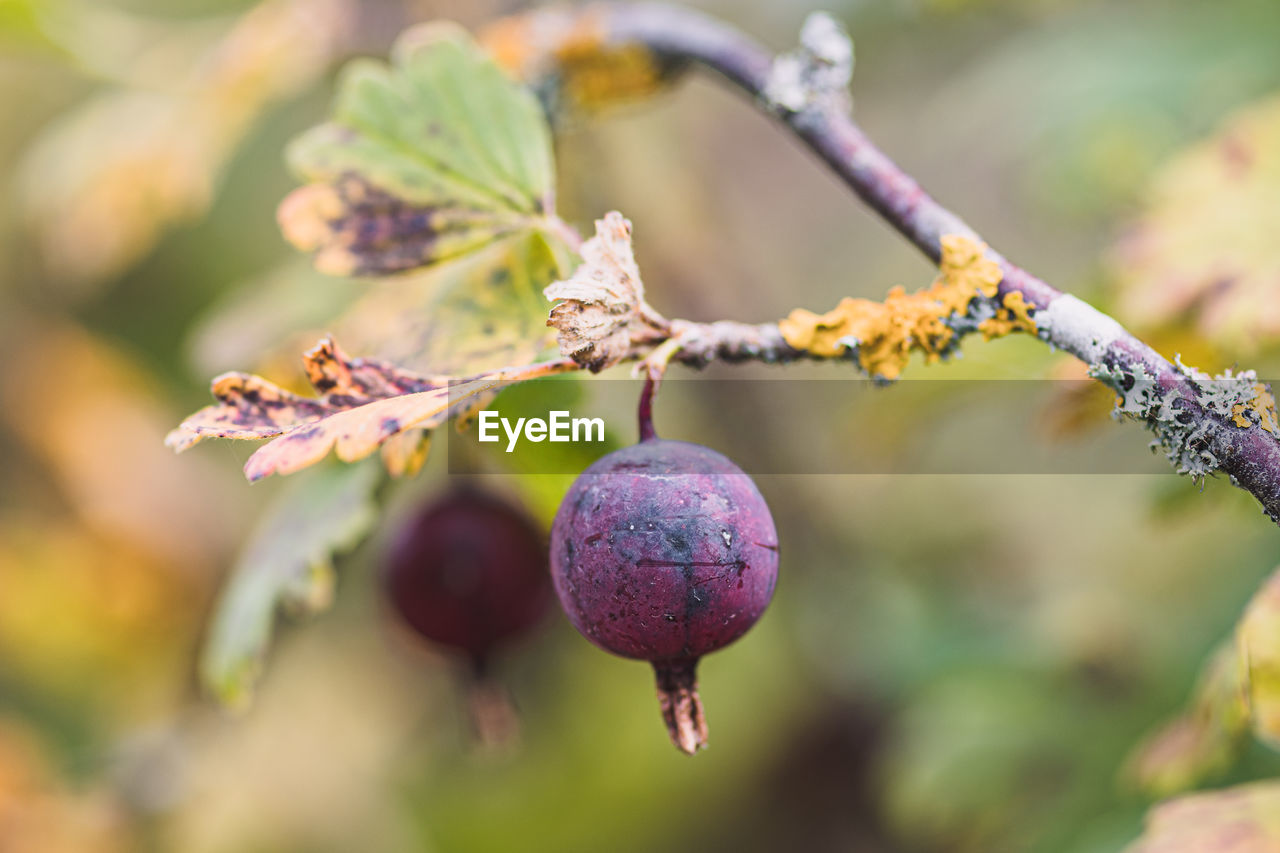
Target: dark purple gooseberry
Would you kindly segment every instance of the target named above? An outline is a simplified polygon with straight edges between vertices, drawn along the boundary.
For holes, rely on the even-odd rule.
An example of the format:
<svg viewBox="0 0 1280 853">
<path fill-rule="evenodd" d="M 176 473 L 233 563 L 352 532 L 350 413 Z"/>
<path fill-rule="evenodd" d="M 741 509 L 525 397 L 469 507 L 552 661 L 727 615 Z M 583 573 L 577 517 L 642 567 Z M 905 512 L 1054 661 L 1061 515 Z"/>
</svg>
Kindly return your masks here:
<svg viewBox="0 0 1280 853">
<path fill-rule="evenodd" d="M 773 596 L 778 564 L 777 534 L 768 507 L 752 480 L 726 457 L 701 445 L 657 439 L 648 420 L 649 386 L 641 404 L 641 443 L 606 455 L 585 470 L 573 484 L 560 507 L 552 529 L 551 568 L 558 597 L 572 624 L 595 645 L 620 656 L 652 662 L 663 716 L 674 744 L 689 755 L 705 745 L 707 732 L 695 677 L 698 659 L 737 640 L 756 622 Z"/>
<path fill-rule="evenodd" d="M 496 647 L 527 633 L 546 612 L 551 595 L 544 534 L 525 513 L 501 499 L 474 488 L 456 488 L 427 506 L 405 524 L 393 541 L 387 555 L 384 582 L 388 600 L 406 624 L 425 639 L 464 653 L 479 674 L 484 672 Z"/>
</svg>

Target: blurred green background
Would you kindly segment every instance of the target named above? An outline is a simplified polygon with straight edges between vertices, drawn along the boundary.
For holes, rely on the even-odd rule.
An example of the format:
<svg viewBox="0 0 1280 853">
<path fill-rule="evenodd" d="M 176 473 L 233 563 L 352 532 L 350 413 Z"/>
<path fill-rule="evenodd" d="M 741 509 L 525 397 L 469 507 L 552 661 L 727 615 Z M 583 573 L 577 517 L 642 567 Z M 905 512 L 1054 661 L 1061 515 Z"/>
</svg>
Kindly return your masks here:
<svg viewBox="0 0 1280 853">
<path fill-rule="evenodd" d="M 1138 836 L 1151 799 L 1124 769 L 1140 740 L 1182 709 L 1202 666 L 1280 556 L 1277 533 L 1249 496 L 1215 480 L 1203 489 L 1170 475 L 760 476 L 759 485 L 775 510 L 783 556 L 777 597 L 761 625 L 701 667 L 712 745 L 693 760 L 675 753 L 663 735 L 647 666 L 609 657 L 578 637 L 558 613 L 501 667 L 525 718 L 520 751 L 487 755 L 471 747 L 452 661 L 414 648 L 390 625 L 375 582 L 380 551 L 400 517 L 448 481 L 444 453 L 396 490 L 373 538 L 338 562 L 337 598 L 328 613 L 280 629 L 254 703 L 238 716 L 225 713 L 199 689 L 195 661 L 214 598 L 254 520 L 281 484 L 247 485 L 238 470 L 252 448 L 217 442 L 176 459 L 160 444 L 166 431 L 207 400 L 207 377 L 234 367 L 286 378 L 296 365 L 293 331 L 321 326 L 364 284 L 318 280 L 278 236 L 274 207 L 294 185 L 280 155 L 287 140 L 324 117 L 336 69 L 353 54 L 382 55 L 402 26 L 442 16 L 476 27 L 526 4 L 470 0 L 117 0 L 0 0 L 0 701 L 0 851 L 323 851 L 510 850 L 1117 851 Z M 1273 376 L 1280 347 L 1280 6 L 1272 0 L 1093 2 L 1082 0 L 848 0 L 826 4 L 856 39 L 855 115 L 882 148 L 1017 263 L 1112 312 L 1167 354 L 1212 371 L 1241 363 Z M 713 81 L 701 77 L 650 102 L 563 127 L 557 137 L 561 214 L 584 229 L 609 208 L 631 217 L 651 303 L 669 317 L 763 321 L 931 280 L 931 268 L 783 133 Z M 848 471 L 862 435 L 911 443 L 962 404 L 965 386 L 911 379 L 1058 379 L 1053 392 L 1013 413 L 1042 442 L 1072 443 L 1109 430 L 1144 455 L 1147 434 L 1107 419 L 1107 396 L 1080 390 L 1081 369 L 1031 339 L 1017 338 L 966 342 L 963 361 L 912 371 L 897 387 L 852 395 L 821 449 L 788 441 L 790 424 L 814 415 L 778 406 L 752 382 L 751 430 L 689 394 L 658 410 L 664 435 L 821 466 Z M 695 2 L 782 50 L 792 45 L 810 2 Z M 569 477 L 496 473 L 489 481 L 548 522 Z M 1203 785 L 1280 776 L 1280 755 L 1253 744 Z M 847 366 L 787 367 L 786 377 L 841 379 Z M 981 419 L 956 420 L 960 444 L 986 441 Z M 784 375 L 755 365 L 709 371 L 715 377 Z M 631 441 L 629 407 L 617 412 L 615 441 Z"/>
</svg>

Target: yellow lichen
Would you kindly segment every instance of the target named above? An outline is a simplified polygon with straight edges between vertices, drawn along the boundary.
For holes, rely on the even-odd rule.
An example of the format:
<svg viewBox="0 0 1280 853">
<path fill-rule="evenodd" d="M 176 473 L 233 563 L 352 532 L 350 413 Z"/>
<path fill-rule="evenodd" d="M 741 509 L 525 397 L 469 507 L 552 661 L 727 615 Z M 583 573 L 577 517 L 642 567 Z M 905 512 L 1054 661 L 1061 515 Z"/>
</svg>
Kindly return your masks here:
<svg viewBox="0 0 1280 853">
<path fill-rule="evenodd" d="M 1026 303 L 1022 293 L 1014 291 L 1006 294 L 1002 301 L 1003 307 L 998 310 L 995 317 L 985 320 L 979 324 L 979 330 L 988 341 L 1020 330 L 1035 334 L 1037 327 L 1031 315 L 1032 306 Z"/>
<path fill-rule="evenodd" d="M 933 290 L 945 283 L 945 295 L 952 297 L 951 306 L 958 313 L 964 312 L 973 296 L 980 295 L 990 298 L 995 297 L 1003 276 L 999 266 L 986 255 L 987 246 L 962 235 L 950 234 L 941 238 L 940 278 L 933 284 Z"/>
<path fill-rule="evenodd" d="M 574 11 L 554 7 L 503 19 L 485 29 L 480 41 L 503 68 L 524 80 L 533 80 L 555 74 L 566 102 L 573 110 L 592 111 L 617 103 L 646 97 L 661 89 L 665 82 L 661 69 L 652 52 L 642 44 L 612 44 L 608 41 L 606 28 L 598 10 Z"/>
<path fill-rule="evenodd" d="M 792 347 L 826 357 L 836 357 L 855 344 L 861 367 L 874 378 L 889 380 L 898 378 L 914 350 L 923 353 L 926 363 L 936 362 L 954 343 L 955 332 L 945 321 L 964 314 L 975 297 L 994 298 L 1002 276 L 999 266 L 985 255 L 987 247 L 959 234 L 943 236 L 939 277 L 926 289 L 909 294 L 899 286 L 891 290 L 883 302 L 851 298 L 843 299 L 834 310 L 821 315 L 799 308 L 778 324 L 783 337 Z M 1028 317 L 1026 305 L 1019 300 L 1003 309 Z"/>
<path fill-rule="evenodd" d="M 628 45 L 607 49 L 598 41 L 580 40 L 568 40 L 555 54 L 562 71 L 564 92 L 568 100 L 575 108 L 588 111 L 595 110 L 617 103 L 644 98 L 661 89 L 663 85 L 662 77 L 650 51 L 641 45 Z"/>
<path fill-rule="evenodd" d="M 528 66 L 532 64 L 539 47 L 533 25 L 536 20 L 533 15 L 512 15 L 498 20 L 485 27 L 479 34 L 479 41 L 501 68 L 518 77 L 524 77 Z"/>
<path fill-rule="evenodd" d="M 1232 420 L 1236 426 L 1247 429 L 1255 425 L 1255 420 L 1250 418 L 1247 412 L 1252 411 L 1257 423 L 1261 428 L 1280 438 L 1280 422 L 1277 418 L 1276 402 L 1270 390 L 1265 384 L 1257 383 L 1251 387 L 1255 394 L 1250 399 L 1236 403 L 1232 409 Z"/>
</svg>

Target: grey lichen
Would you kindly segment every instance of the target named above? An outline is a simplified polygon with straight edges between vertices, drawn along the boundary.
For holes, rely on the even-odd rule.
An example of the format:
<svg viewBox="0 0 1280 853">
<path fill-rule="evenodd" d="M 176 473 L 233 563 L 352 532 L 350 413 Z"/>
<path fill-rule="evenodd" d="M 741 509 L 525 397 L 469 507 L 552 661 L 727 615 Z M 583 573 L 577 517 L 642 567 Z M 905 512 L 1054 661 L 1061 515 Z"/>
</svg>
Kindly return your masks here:
<svg viewBox="0 0 1280 853">
<path fill-rule="evenodd" d="M 802 28 L 799 48 L 776 57 L 763 91 L 764 100 L 774 109 L 795 113 L 814 107 L 831 106 L 846 110 L 852 105 L 848 91 L 854 64 L 854 51 L 852 42 L 841 24 L 826 12 L 815 12 L 807 18 Z"/>
<path fill-rule="evenodd" d="M 1089 374 L 1111 387 L 1118 394 L 1113 416 L 1118 419 L 1128 417 L 1142 422 L 1156 435 L 1150 446 L 1164 453 L 1179 474 L 1184 474 L 1199 482 L 1219 469 L 1221 462 L 1209 449 L 1210 435 L 1215 422 L 1205 415 L 1227 419 L 1240 428 L 1246 428 L 1238 420 L 1244 417 L 1250 425 L 1260 424 L 1274 433 L 1274 417 L 1266 424 L 1258 414 L 1259 408 L 1273 412 L 1269 400 L 1261 400 L 1257 376 L 1252 370 L 1235 373 L 1229 370 L 1215 377 L 1186 365 L 1175 355 L 1175 366 L 1182 375 L 1192 380 L 1195 396 L 1191 402 L 1181 392 L 1165 386 L 1142 366 L 1115 366 L 1101 362 L 1090 365 Z"/>
</svg>

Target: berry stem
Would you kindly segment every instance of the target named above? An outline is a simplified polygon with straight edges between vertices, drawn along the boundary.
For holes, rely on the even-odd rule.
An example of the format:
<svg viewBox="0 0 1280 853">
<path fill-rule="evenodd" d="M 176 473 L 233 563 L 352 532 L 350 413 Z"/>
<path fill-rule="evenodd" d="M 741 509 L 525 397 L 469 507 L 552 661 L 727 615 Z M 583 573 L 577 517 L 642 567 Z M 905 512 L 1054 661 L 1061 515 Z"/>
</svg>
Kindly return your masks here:
<svg viewBox="0 0 1280 853">
<path fill-rule="evenodd" d="M 654 662 L 657 692 L 662 714 L 673 744 L 685 754 L 692 755 L 707 745 L 708 730 L 697 686 L 696 669 L 697 659 L 674 662 Z"/>
<path fill-rule="evenodd" d="M 656 382 L 652 375 L 647 375 L 645 381 L 639 401 L 638 412 L 639 440 L 643 442 L 657 438 L 652 421 L 652 408 L 653 398 L 656 391 Z"/>
<path fill-rule="evenodd" d="M 488 675 L 477 672 L 472 674 L 466 685 L 466 698 L 467 712 L 477 745 L 486 751 L 501 752 L 511 750 L 520 741 L 520 720 L 509 693 L 503 685 Z"/>
</svg>

